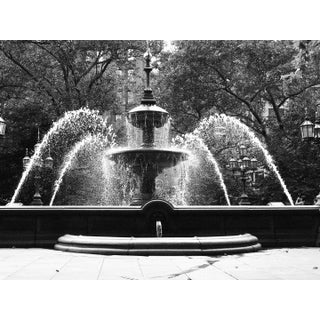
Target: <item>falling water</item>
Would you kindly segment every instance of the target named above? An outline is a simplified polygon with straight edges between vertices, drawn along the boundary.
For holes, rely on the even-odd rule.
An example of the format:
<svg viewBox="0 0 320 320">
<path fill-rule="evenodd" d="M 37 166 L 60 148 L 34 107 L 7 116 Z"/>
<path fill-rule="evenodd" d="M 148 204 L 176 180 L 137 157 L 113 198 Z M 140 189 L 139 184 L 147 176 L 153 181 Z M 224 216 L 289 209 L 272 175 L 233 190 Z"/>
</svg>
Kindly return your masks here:
<svg viewBox="0 0 320 320">
<path fill-rule="evenodd" d="M 69 129 L 68 125 L 71 125 L 74 130 L 79 129 L 76 123 L 84 117 L 91 118 L 90 125 L 92 124 L 92 128 L 93 130 L 97 128 L 97 123 L 100 122 L 106 127 L 106 122 L 102 117 L 98 115 L 98 111 L 91 110 L 87 108 L 81 108 L 81 109 L 73 111 L 66 112 L 64 116 L 56 122 L 53 125 L 47 133 L 43 138 L 39 147 L 34 154 L 31 159 L 28 165 L 23 173 L 18 185 L 10 202 L 10 206 L 14 204 L 20 192 L 23 185 L 37 160 L 41 157 L 42 153 L 46 148 L 48 144 L 59 132 L 64 130 Z M 98 119 L 100 120 L 97 122 L 93 120 Z"/>
<path fill-rule="evenodd" d="M 202 139 L 198 136 L 194 134 L 186 134 L 185 137 L 185 143 L 189 149 L 191 143 L 191 149 L 193 149 L 192 146 L 193 145 L 203 150 L 207 156 L 209 162 L 213 164 L 215 171 L 218 176 L 220 185 L 223 190 L 226 201 L 229 206 L 231 205 L 227 190 L 221 171 L 217 162 L 212 154 Z"/>
<path fill-rule="evenodd" d="M 179 168 L 180 167 L 180 176 L 178 180 L 178 197 L 179 203 L 181 203 L 183 205 L 187 205 L 186 194 L 186 189 L 187 181 L 189 180 L 188 177 L 189 161 L 182 161 L 184 162 L 180 162 L 177 167 Z"/>
<path fill-rule="evenodd" d="M 218 176 L 220 184 L 224 192 L 225 198 L 229 206 L 231 205 L 227 190 L 221 171 L 217 162 L 210 151 L 206 145 L 203 141 L 203 140 L 199 138 L 199 143 L 201 147 L 202 148 L 207 151 L 209 161 L 213 164 L 216 172 Z"/>
<path fill-rule="evenodd" d="M 213 123 L 218 123 L 222 121 L 225 125 L 229 125 L 233 126 L 236 130 L 239 129 L 246 134 L 247 134 L 252 143 L 256 145 L 263 153 L 267 162 L 268 166 L 273 170 L 281 185 L 285 194 L 287 197 L 291 205 L 294 205 L 294 203 L 290 193 L 289 192 L 283 179 L 280 174 L 278 169 L 274 162 L 273 158 L 268 151 L 250 128 L 241 122 L 239 119 L 222 114 L 223 115 L 215 115 L 210 117 L 210 118 L 203 121 L 202 122 L 199 127 L 204 126 L 209 126 Z"/>
<path fill-rule="evenodd" d="M 89 134 L 83 139 L 75 144 L 71 151 L 66 155 L 63 167 L 60 171 L 58 179 L 55 181 L 54 186 L 55 186 L 53 194 L 51 198 L 49 206 L 52 206 L 56 196 L 59 190 L 65 174 L 70 169 L 73 164 L 76 157 L 81 150 L 85 147 L 89 145 L 95 145 L 95 151 L 103 150 L 107 147 L 114 145 L 114 140 L 110 141 L 104 139 L 106 138 L 100 134 L 94 135 Z M 94 152 L 91 149 L 90 152 Z"/>
</svg>

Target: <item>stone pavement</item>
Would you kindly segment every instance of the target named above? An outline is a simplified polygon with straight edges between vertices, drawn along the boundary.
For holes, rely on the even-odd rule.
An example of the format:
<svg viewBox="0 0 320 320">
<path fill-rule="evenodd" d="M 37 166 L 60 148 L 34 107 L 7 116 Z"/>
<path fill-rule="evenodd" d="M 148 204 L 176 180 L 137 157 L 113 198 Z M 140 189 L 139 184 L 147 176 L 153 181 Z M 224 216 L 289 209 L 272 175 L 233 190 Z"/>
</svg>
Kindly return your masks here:
<svg viewBox="0 0 320 320">
<path fill-rule="evenodd" d="M 264 279 L 268 280 L 275 279 L 320 279 L 320 248 L 287 248 L 262 250 L 260 252 L 216 257 L 195 256 L 109 256 L 71 253 L 45 249 L 0 249 L 0 279 L 10 280 L 17 279 L 22 280 L 26 279 L 31 280 L 92 280 L 96 279 L 135 280 L 219 280 L 252 279 L 257 280 Z"/>
</svg>

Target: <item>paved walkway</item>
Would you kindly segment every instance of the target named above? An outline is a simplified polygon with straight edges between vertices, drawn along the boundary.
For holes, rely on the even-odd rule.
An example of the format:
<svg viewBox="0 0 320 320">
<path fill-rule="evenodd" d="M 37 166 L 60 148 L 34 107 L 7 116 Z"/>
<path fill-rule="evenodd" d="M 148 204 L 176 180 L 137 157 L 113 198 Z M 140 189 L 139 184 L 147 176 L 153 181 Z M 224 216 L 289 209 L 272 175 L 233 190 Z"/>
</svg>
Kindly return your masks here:
<svg viewBox="0 0 320 320">
<path fill-rule="evenodd" d="M 216 257 L 190 256 L 173 257 L 167 256 L 148 257 L 138 256 L 110 256 L 70 253 L 44 249 L 0 249 L 0 278 L 5 280 L 22 279 L 34 280 L 38 279 L 69 280 L 73 279 L 90 280 L 96 279 L 137 280 L 203 280 L 268 279 L 320 279 L 320 248 L 298 248 L 294 249 L 280 249 L 264 250 L 254 253 Z"/>
</svg>

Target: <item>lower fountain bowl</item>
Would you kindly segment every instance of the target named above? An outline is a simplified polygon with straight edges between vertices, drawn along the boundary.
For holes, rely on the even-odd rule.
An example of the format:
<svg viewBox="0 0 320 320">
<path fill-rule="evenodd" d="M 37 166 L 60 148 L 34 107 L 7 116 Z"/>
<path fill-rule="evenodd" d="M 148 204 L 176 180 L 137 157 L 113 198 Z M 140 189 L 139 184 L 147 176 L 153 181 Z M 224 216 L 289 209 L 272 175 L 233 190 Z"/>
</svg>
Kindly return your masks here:
<svg viewBox="0 0 320 320">
<path fill-rule="evenodd" d="M 118 163 L 124 163 L 128 165 L 132 168 L 134 172 L 139 174 L 142 167 L 150 166 L 153 167 L 157 167 L 159 173 L 166 168 L 174 167 L 179 163 L 188 159 L 189 153 L 181 150 L 169 149 L 145 148 L 136 148 L 134 149 L 125 149 L 112 151 L 108 153 L 109 158 L 114 161 Z"/>
<path fill-rule="evenodd" d="M 164 255 L 203 255 L 207 256 L 229 254 L 234 254 L 252 252 L 259 250 L 261 246 L 256 237 L 248 233 L 246 234 L 231 236 L 189 237 L 118 237 L 64 235 L 58 239 L 55 249 L 63 251 L 83 253 L 90 253 L 108 255 L 141 255 L 146 256 L 153 255 L 157 256 Z"/>
</svg>

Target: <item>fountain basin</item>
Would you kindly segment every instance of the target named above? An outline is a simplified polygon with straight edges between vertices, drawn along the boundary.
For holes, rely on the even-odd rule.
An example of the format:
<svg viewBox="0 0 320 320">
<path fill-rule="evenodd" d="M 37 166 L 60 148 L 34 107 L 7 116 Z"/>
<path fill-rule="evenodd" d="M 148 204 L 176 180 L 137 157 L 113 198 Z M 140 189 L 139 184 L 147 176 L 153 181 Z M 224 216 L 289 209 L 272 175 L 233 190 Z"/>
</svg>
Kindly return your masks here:
<svg viewBox="0 0 320 320">
<path fill-rule="evenodd" d="M 204 255 L 208 256 L 226 254 L 231 254 L 258 251 L 261 247 L 257 238 L 249 234 L 242 234 L 244 235 L 212 237 L 164 237 L 160 238 L 144 237 L 140 238 L 130 237 L 101 237 L 65 235 L 59 238 L 55 248 L 62 251 L 111 255 Z"/>
<path fill-rule="evenodd" d="M 156 237 L 155 227 L 156 221 L 162 221 L 163 237 L 192 237 L 225 236 L 249 233 L 257 237 L 263 248 L 281 247 L 320 246 L 320 214 L 318 206 L 184 206 L 176 207 L 162 201 L 154 200 L 146 204 L 142 207 L 138 206 L 114 207 L 56 206 L 51 207 L 43 206 L 0 207 L 0 247 L 30 247 L 53 248 L 58 238 L 66 234 L 95 236 L 130 237 Z"/>
</svg>

